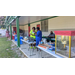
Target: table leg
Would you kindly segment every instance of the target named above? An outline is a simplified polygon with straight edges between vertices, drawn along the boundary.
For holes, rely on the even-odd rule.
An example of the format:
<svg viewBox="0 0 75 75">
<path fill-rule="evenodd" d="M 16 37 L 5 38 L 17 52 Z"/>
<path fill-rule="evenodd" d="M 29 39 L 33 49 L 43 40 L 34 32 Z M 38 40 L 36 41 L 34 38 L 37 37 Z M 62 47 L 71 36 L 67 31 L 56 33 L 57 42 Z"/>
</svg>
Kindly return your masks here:
<svg viewBox="0 0 75 75">
<path fill-rule="evenodd" d="M 34 51 L 34 46 L 32 44 L 32 50 L 30 50 L 30 56 L 37 55 L 33 53 Z"/>
<path fill-rule="evenodd" d="M 40 49 L 40 58 L 42 58 L 42 51 Z"/>
<path fill-rule="evenodd" d="M 38 52 L 38 47 L 37 50 Z"/>
<path fill-rule="evenodd" d="M 38 50 L 38 58 L 42 58 L 42 50 Z"/>
<path fill-rule="evenodd" d="M 40 55 L 40 51 L 38 51 L 38 59 Z"/>
<path fill-rule="evenodd" d="M 28 50 L 29 52 L 30 46 L 29 44 Z"/>
<path fill-rule="evenodd" d="M 23 48 L 21 49 L 25 49 L 27 48 Z M 26 43 L 25 42 L 25 44 L 26 44 Z"/>
<path fill-rule="evenodd" d="M 40 49 L 38 52 L 38 58 L 41 58 L 42 57 L 42 53 Z"/>
</svg>

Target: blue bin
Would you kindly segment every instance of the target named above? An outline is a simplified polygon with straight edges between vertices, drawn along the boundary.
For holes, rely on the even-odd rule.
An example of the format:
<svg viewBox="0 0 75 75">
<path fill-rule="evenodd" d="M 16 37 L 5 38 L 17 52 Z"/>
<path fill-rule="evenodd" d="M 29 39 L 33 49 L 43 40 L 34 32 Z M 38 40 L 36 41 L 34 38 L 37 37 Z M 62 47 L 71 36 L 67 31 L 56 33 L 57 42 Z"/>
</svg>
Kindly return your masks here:
<svg viewBox="0 0 75 75">
<path fill-rule="evenodd" d="M 20 36 L 20 44 L 24 44 L 23 43 L 21 40 L 22 39 L 24 38 L 21 36 Z M 14 38 L 15 40 L 16 42 L 17 40 L 17 36 L 16 34 Z"/>
<path fill-rule="evenodd" d="M 22 39 L 24 38 L 20 36 L 20 40 L 20 44 L 24 44 L 23 43 L 21 40 Z"/>
<path fill-rule="evenodd" d="M 20 35 L 20 39 L 23 39 L 22 35 L 21 37 Z"/>
<path fill-rule="evenodd" d="M 50 47 L 52 48 L 48 48 L 50 49 L 48 50 L 55 51 L 55 47 Z"/>
<path fill-rule="evenodd" d="M 55 46 L 55 44 L 49 44 L 47 45 Z"/>
<path fill-rule="evenodd" d="M 55 50 L 55 47 L 53 47 L 53 50 Z"/>
<path fill-rule="evenodd" d="M 17 41 L 17 36 L 15 36 L 15 41 Z"/>
<path fill-rule="evenodd" d="M 16 37 L 18 36 L 16 35 L 15 35 Z"/>
<path fill-rule="evenodd" d="M 17 40 L 17 36 L 16 34 L 14 38 L 15 40 L 16 42 Z"/>
<path fill-rule="evenodd" d="M 23 43 L 20 38 L 20 44 L 24 44 Z"/>
<path fill-rule="evenodd" d="M 52 48 L 50 48 L 48 49 L 52 51 Z"/>
</svg>

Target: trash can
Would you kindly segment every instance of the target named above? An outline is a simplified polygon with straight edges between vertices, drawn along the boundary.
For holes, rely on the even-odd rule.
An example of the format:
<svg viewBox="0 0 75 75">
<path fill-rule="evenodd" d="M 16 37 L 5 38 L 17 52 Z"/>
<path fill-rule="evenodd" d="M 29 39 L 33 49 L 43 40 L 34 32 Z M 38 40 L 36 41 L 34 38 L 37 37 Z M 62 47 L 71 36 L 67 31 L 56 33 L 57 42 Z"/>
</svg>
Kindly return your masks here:
<svg viewBox="0 0 75 75">
<path fill-rule="evenodd" d="M 22 39 L 24 38 L 21 36 L 20 36 L 20 44 L 24 44 L 23 43 L 21 40 Z M 17 41 L 17 35 L 15 35 L 15 41 Z"/>
<path fill-rule="evenodd" d="M 24 44 L 23 43 L 21 40 L 22 39 L 24 38 L 21 36 L 20 36 L 20 44 Z"/>
<path fill-rule="evenodd" d="M 17 36 L 16 34 L 14 38 L 15 40 L 16 42 L 17 40 Z"/>
</svg>

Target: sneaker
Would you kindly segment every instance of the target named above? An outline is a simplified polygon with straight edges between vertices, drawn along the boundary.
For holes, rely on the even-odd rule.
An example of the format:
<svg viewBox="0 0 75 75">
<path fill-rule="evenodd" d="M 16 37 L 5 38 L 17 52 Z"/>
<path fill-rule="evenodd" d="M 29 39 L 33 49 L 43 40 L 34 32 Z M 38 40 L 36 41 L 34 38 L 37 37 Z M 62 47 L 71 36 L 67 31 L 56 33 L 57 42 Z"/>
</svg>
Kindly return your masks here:
<svg viewBox="0 0 75 75">
<path fill-rule="evenodd" d="M 32 49 L 32 47 L 29 48 Z"/>
<path fill-rule="evenodd" d="M 33 48 L 36 49 L 36 47 Z"/>
</svg>

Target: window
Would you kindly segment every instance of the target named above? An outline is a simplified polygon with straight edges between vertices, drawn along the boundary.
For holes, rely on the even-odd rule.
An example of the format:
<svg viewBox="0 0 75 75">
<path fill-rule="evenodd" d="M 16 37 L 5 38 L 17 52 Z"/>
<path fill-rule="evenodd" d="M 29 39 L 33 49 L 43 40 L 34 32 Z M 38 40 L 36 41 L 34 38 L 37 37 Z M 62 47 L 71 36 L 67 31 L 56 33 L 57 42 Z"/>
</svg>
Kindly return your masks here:
<svg viewBox="0 0 75 75">
<path fill-rule="evenodd" d="M 48 20 L 43 20 L 45 21 L 41 21 L 41 30 L 44 32 L 48 32 Z"/>
</svg>

